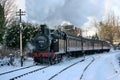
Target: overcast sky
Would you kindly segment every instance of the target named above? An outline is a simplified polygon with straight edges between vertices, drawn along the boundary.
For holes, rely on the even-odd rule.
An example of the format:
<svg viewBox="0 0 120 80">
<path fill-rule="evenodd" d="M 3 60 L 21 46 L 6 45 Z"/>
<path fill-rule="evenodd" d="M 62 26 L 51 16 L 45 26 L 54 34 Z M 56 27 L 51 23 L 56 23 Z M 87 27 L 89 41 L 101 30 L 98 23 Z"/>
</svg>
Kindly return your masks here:
<svg viewBox="0 0 120 80">
<path fill-rule="evenodd" d="M 65 21 L 69 22 L 78 27 L 92 26 L 90 24 L 90 23 L 94 18 L 100 21 L 102 18 L 107 12 L 114 11 L 116 15 L 120 16 L 120 9 L 119 11 L 120 5 L 120 4 L 119 0 L 18 0 L 19 6 L 19 8 L 21 8 L 26 11 L 26 17 L 27 21 L 31 21 L 37 23 L 46 23 L 50 25 L 56 25 L 60 24 L 64 21 Z"/>
</svg>

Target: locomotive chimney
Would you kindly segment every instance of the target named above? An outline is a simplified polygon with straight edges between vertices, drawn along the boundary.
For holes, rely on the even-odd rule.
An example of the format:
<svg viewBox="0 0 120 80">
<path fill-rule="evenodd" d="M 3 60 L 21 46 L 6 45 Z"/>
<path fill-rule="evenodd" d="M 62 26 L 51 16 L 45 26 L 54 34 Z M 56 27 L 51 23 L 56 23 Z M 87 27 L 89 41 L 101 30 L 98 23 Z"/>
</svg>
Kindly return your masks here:
<svg viewBox="0 0 120 80">
<path fill-rule="evenodd" d="M 48 35 L 49 33 L 49 31 L 46 24 L 44 24 L 40 25 L 40 26 L 42 34 L 44 34 Z"/>
</svg>

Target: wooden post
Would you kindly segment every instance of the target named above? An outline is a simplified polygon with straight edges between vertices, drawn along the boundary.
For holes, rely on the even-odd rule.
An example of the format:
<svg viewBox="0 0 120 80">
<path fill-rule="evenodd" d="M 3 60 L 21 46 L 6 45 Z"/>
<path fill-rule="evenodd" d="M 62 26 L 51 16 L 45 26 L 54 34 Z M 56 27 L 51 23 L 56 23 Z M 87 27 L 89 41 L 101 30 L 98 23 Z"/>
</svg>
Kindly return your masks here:
<svg viewBox="0 0 120 80">
<path fill-rule="evenodd" d="M 23 59 L 22 46 L 22 32 L 23 28 L 22 24 L 21 20 L 22 22 L 22 17 L 21 19 L 22 15 L 25 15 L 25 12 L 21 11 L 21 10 L 20 8 L 18 12 L 15 12 L 18 14 L 16 15 L 20 17 L 19 25 L 20 27 L 20 50 L 21 62 L 21 68 L 23 65 Z"/>
</svg>

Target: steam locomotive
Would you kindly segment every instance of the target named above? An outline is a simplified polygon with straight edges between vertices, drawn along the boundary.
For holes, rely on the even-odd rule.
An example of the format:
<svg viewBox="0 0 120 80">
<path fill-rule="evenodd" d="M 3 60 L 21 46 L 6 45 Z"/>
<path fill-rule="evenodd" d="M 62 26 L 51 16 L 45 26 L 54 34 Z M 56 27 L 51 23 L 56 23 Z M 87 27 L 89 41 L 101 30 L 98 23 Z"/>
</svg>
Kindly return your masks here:
<svg viewBox="0 0 120 80">
<path fill-rule="evenodd" d="M 110 44 L 108 42 L 101 40 L 96 40 L 84 38 L 83 37 L 74 35 L 68 34 L 62 31 L 56 30 L 48 29 L 46 25 L 42 25 L 40 26 L 41 28 L 41 33 L 34 38 L 32 42 L 32 45 L 35 47 L 32 53 L 34 60 L 34 62 L 44 64 L 42 63 L 47 63 L 54 64 L 60 62 L 62 60 L 63 56 L 68 56 L 77 57 L 81 55 L 88 54 L 86 55 L 97 53 L 101 53 L 105 51 L 109 51 L 110 49 Z"/>
</svg>

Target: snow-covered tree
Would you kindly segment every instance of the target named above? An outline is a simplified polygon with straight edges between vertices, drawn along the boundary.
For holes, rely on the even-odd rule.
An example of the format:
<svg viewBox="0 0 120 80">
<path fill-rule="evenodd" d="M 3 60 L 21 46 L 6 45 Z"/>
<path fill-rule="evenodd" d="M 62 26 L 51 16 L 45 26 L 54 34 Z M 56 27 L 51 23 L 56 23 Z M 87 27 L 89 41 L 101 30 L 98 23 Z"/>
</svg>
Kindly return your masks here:
<svg viewBox="0 0 120 80">
<path fill-rule="evenodd" d="M 10 47 L 11 48 L 19 48 L 20 44 L 20 29 L 18 24 L 19 23 L 15 21 L 15 22 L 12 23 L 11 27 L 7 30 L 6 37 L 6 46 Z M 22 23 L 23 28 L 22 32 L 23 34 L 22 38 L 23 42 L 23 48 L 26 46 L 27 42 L 31 41 L 35 35 L 39 33 L 39 27 L 36 27 L 36 26 L 29 23 L 24 23 L 26 22 Z"/>
<path fill-rule="evenodd" d="M 4 10 L 1 4 L 0 5 L 0 43 L 4 42 L 3 41 L 3 37 L 5 30 L 4 24 L 5 22 Z"/>
</svg>

